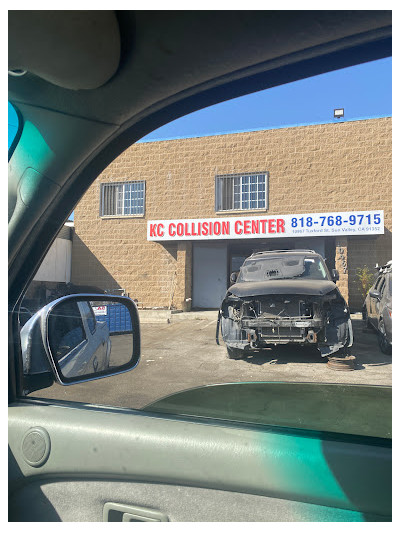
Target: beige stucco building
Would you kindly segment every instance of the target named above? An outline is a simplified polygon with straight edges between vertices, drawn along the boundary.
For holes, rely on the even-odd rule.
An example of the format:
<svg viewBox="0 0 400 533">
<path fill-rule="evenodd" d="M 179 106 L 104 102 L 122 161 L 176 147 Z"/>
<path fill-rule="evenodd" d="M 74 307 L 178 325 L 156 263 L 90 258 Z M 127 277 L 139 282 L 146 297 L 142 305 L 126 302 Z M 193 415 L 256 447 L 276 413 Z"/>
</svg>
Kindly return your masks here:
<svg viewBox="0 0 400 533">
<path fill-rule="evenodd" d="M 237 270 L 245 257 L 256 251 L 297 248 L 314 249 L 326 257 L 329 268 L 336 268 L 340 274 L 338 285 L 353 310 L 361 310 L 362 298 L 356 273 L 364 264 L 372 271 L 376 264 L 391 260 L 392 205 L 391 188 L 391 117 L 154 142 L 137 143 L 129 148 L 101 173 L 76 207 L 74 216 L 75 230 L 72 252 L 72 283 L 94 285 L 104 289 L 123 289 L 143 307 L 216 308 L 229 284 L 230 271 Z"/>
</svg>

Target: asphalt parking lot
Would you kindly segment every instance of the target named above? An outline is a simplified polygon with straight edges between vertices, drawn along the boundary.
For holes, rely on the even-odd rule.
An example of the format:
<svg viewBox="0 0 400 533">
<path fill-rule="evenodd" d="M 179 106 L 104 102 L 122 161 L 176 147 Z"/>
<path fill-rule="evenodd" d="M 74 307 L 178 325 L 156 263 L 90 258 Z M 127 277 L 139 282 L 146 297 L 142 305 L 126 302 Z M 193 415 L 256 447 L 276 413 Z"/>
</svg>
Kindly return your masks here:
<svg viewBox="0 0 400 533">
<path fill-rule="evenodd" d="M 316 350 L 302 347 L 279 347 L 254 354 L 243 360 L 228 360 L 223 342 L 218 346 L 215 341 L 216 320 L 213 316 L 203 319 L 178 320 L 171 323 L 145 323 L 141 325 L 142 345 L 142 355 L 139 364 L 133 371 L 103 379 L 69 386 L 55 384 L 51 387 L 31 394 L 31 396 L 76 401 L 93 404 L 118 406 L 139 409 L 156 400 L 170 394 L 186 389 L 209 384 L 248 381 L 283 381 L 349 383 L 380 385 L 391 385 L 392 375 L 392 356 L 382 354 L 379 349 L 376 334 L 372 331 L 363 331 L 361 316 L 355 315 L 353 319 L 354 336 L 355 340 L 352 352 L 356 357 L 355 370 L 346 372 L 333 370 L 327 367 L 326 362 Z M 118 351 L 122 348 L 119 340 Z"/>
</svg>

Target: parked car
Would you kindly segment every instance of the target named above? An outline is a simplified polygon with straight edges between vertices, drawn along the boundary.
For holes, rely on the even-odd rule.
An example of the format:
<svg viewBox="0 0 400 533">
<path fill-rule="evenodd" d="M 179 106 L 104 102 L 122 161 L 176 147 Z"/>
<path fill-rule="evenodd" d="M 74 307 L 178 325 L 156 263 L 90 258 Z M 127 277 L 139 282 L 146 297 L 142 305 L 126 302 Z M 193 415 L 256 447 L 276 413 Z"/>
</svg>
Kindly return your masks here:
<svg viewBox="0 0 400 533">
<path fill-rule="evenodd" d="M 372 287 L 367 294 L 364 304 L 362 313 L 365 326 L 376 330 L 378 334 L 378 341 L 381 351 L 386 354 L 391 354 L 392 350 L 392 261 L 389 261 L 388 263 L 379 268 L 379 273 Z"/>
<path fill-rule="evenodd" d="M 24 367 L 24 371 L 27 375 L 32 372 L 31 365 L 35 359 L 38 366 L 39 362 L 46 368 L 47 357 L 44 348 L 40 323 L 43 317 L 48 314 L 48 324 L 47 328 L 49 343 L 48 347 L 58 365 L 62 378 L 75 378 L 80 376 L 94 374 L 109 368 L 111 345 L 109 334 L 109 329 L 106 322 L 97 321 L 92 308 L 87 301 L 75 301 L 65 297 L 49 304 L 33 315 L 21 329 L 21 338 L 22 356 Z"/>
<path fill-rule="evenodd" d="M 228 358 L 235 359 L 243 358 L 252 351 L 274 345 L 290 344 L 316 346 L 324 357 L 339 352 L 346 355 L 353 342 L 353 331 L 348 307 L 335 282 L 339 277 L 336 270 L 332 271 L 333 279 L 322 257 L 313 250 L 260 251 L 247 258 L 240 269 L 239 275 L 233 273 L 230 280 L 235 283 L 229 288 L 220 308 L 217 332 L 220 324 L 223 339 L 227 348 Z"/>
</svg>

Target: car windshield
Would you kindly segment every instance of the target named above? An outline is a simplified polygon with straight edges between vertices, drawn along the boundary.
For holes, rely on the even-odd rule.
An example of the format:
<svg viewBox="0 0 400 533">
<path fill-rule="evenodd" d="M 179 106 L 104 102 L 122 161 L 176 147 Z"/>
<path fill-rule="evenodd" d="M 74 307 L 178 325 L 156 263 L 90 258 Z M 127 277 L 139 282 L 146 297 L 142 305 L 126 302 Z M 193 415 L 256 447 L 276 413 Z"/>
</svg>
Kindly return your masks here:
<svg viewBox="0 0 400 533">
<path fill-rule="evenodd" d="M 304 278 L 316 280 L 329 280 L 326 268 L 321 260 L 316 256 L 311 256 L 283 254 L 281 255 L 274 255 L 266 257 L 256 257 L 246 260 L 241 268 L 238 282 L 256 282 L 267 281 L 277 279 L 283 279 Z"/>
</svg>

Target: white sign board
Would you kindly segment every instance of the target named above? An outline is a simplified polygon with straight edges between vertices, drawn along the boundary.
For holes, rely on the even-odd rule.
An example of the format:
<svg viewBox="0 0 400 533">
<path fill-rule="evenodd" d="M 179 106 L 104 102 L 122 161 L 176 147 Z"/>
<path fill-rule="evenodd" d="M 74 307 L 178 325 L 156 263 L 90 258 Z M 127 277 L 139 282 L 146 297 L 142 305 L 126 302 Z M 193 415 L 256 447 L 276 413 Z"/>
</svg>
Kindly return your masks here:
<svg viewBox="0 0 400 533">
<path fill-rule="evenodd" d="M 163 220 L 148 221 L 147 228 L 147 240 L 152 241 L 214 240 L 228 239 L 296 237 L 325 236 L 357 235 L 384 234 L 384 215 L 382 210 L 372 211 L 336 212 L 262 216 L 229 217 L 219 218 Z"/>
<path fill-rule="evenodd" d="M 92 306 L 93 311 L 96 316 L 103 316 L 107 315 L 107 306 Z"/>
</svg>

